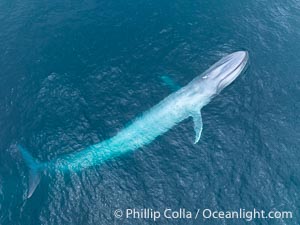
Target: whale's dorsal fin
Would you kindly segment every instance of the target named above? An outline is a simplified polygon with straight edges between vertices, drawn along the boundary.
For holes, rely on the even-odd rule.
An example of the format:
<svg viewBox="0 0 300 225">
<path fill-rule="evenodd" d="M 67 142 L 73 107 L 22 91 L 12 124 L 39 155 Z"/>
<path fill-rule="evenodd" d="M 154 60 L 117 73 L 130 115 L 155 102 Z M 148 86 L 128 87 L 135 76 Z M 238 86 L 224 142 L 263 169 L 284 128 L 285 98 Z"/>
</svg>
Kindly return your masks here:
<svg viewBox="0 0 300 225">
<path fill-rule="evenodd" d="M 196 112 L 192 114 L 194 125 L 195 135 L 195 139 L 194 144 L 196 144 L 200 139 L 203 127 L 201 112 L 202 111 L 197 111 L 199 112 Z"/>
</svg>

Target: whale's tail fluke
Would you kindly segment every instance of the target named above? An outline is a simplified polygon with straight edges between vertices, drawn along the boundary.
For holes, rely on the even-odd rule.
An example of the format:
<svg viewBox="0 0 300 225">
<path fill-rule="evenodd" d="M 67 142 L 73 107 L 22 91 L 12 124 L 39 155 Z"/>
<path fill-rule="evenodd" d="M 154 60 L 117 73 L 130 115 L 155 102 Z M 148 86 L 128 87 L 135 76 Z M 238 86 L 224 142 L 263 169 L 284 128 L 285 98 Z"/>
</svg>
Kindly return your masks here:
<svg viewBox="0 0 300 225">
<path fill-rule="evenodd" d="M 31 155 L 27 150 L 20 145 L 18 145 L 18 147 L 26 163 L 29 168 L 29 188 L 27 194 L 27 198 L 30 198 L 38 185 L 40 181 L 41 177 L 42 167 L 40 163 L 34 158 Z"/>
</svg>

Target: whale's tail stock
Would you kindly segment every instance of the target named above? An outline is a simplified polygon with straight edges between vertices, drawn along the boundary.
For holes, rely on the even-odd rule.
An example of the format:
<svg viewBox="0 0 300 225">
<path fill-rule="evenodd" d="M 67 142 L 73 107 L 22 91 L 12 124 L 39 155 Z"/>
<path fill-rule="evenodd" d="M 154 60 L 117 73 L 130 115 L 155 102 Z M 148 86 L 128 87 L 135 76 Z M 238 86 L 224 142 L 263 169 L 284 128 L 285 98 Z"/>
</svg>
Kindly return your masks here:
<svg viewBox="0 0 300 225">
<path fill-rule="evenodd" d="M 40 183 L 42 168 L 42 164 L 37 161 L 27 150 L 20 145 L 17 146 L 21 153 L 24 159 L 26 164 L 29 168 L 29 183 L 28 181 L 29 186 L 27 194 L 27 198 L 30 198 L 38 185 Z"/>
</svg>

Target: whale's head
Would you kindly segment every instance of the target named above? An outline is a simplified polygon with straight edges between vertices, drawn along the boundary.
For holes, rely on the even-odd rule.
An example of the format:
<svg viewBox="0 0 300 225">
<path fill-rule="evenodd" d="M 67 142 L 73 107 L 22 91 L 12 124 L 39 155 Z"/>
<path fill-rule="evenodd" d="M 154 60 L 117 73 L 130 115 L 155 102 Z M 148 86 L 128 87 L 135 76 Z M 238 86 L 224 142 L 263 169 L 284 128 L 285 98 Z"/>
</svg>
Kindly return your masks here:
<svg viewBox="0 0 300 225">
<path fill-rule="evenodd" d="M 205 71 L 201 77 L 201 79 L 205 80 L 204 82 L 208 87 L 206 88 L 211 88 L 213 92 L 218 93 L 233 82 L 242 72 L 245 68 L 247 64 L 249 56 L 247 51 L 239 51 L 228 55 L 224 57 Z"/>
<path fill-rule="evenodd" d="M 184 98 L 179 101 L 184 103 L 184 105 L 188 104 L 192 107 L 200 108 L 207 104 L 211 99 L 229 85 L 244 71 L 248 61 L 249 56 L 247 51 L 239 51 L 228 55 L 224 57 L 214 64 L 202 74 L 194 79 L 187 85 L 179 90 L 178 93 Z"/>
<path fill-rule="evenodd" d="M 229 85 L 244 71 L 248 61 L 249 56 L 247 51 L 238 51 L 224 57 L 214 64 L 197 78 L 190 82 L 190 85 L 187 85 L 186 88 L 188 91 L 188 98 L 192 105 L 198 105 L 202 106 L 207 104 L 216 94 L 220 93 L 223 89 Z"/>
</svg>

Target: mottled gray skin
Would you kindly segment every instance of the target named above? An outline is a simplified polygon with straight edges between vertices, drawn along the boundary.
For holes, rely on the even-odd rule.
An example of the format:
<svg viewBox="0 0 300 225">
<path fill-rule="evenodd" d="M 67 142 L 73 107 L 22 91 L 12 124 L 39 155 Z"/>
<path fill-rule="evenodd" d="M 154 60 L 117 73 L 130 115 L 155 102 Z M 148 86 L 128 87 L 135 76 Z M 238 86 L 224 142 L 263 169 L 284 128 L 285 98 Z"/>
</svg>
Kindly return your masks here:
<svg viewBox="0 0 300 225">
<path fill-rule="evenodd" d="M 202 129 L 202 120 L 200 111 L 202 107 L 209 103 L 211 99 L 223 89 L 230 84 L 239 76 L 246 66 L 248 59 L 248 53 L 244 51 L 239 51 L 224 57 L 199 76 L 194 79 L 184 87 L 173 93 L 132 122 L 129 126 L 120 131 L 117 135 L 111 138 L 90 146 L 78 152 L 69 154 L 45 163 L 37 163 L 26 150 L 20 147 L 22 153 L 31 170 L 31 177 L 28 197 L 31 196 L 39 181 L 39 171 L 45 170 L 50 171 L 79 171 L 91 166 L 100 164 L 104 162 L 127 152 L 133 151 L 153 141 L 158 136 L 163 134 L 177 124 L 189 117 L 193 117 L 195 133 L 196 133 L 195 144 L 199 141 Z"/>
</svg>

